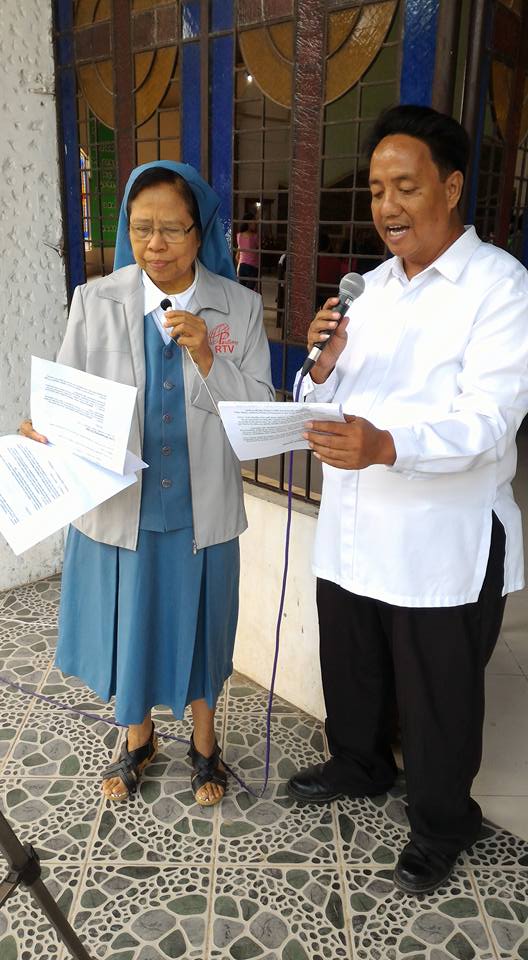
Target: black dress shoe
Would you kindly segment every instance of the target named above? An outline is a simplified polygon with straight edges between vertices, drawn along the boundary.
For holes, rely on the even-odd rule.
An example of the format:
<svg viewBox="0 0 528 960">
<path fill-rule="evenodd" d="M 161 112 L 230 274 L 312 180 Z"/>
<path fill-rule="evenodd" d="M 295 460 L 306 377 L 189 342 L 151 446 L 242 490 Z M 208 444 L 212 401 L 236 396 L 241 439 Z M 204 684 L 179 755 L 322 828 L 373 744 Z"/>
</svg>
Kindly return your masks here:
<svg viewBox="0 0 528 960">
<path fill-rule="evenodd" d="M 448 880 L 455 866 L 457 857 L 450 857 L 443 854 L 422 850 L 411 841 L 405 846 L 400 855 L 394 873 L 394 883 L 401 890 L 410 894 L 426 894 L 432 892 Z"/>
<path fill-rule="evenodd" d="M 329 776 L 329 766 L 333 761 L 328 761 L 324 763 L 314 764 L 291 777 L 287 784 L 287 793 L 294 799 L 302 803 L 326 804 L 342 797 L 355 797 L 373 796 L 385 793 L 391 786 L 374 791 L 369 791 L 360 788 L 356 790 L 350 789 L 342 789 L 337 786 L 335 780 Z"/>
<path fill-rule="evenodd" d="M 318 763 L 303 770 L 291 777 L 287 784 L 287 791 L 290 797 L 298 801 L 324 804 L 340 798 L 343 794 L 333 783 L 329 782 L 328 777 L 325 773 L 326 763 Z"/>
</svg>

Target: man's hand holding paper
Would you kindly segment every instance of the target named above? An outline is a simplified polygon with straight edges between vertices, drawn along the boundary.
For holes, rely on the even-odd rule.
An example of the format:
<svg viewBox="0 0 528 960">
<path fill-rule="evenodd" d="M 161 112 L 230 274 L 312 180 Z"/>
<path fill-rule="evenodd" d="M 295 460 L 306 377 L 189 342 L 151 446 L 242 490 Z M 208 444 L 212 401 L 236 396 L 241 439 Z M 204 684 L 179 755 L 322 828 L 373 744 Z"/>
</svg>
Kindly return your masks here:
<svg viewBox="0 0 528 960">
<path fill-rule="evenodd" d="M 391 434 L 386 430 L 381 430 L 364 418 L 344 414 L 344 423 L 329 423 L 325 421 L 313 421 L 306 423 L 306 431 L 303 435 L 316 458 L 336 468 L 358 470 L 376 464 L 393 465 L 396 459 L 396 452 Z"/>
</svg>

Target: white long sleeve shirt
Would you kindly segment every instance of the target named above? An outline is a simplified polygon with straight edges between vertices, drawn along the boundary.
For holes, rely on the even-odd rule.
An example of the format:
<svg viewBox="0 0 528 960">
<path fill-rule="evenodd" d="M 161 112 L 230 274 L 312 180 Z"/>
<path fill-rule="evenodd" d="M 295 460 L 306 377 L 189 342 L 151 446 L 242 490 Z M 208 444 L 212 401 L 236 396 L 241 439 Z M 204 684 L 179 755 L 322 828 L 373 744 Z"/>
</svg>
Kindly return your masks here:
<svg viewBox="0 0 528 960">
<path fill-rule="evenodd" d="M 392 467 L 374 465 L 359 471 L 339 469 L 324 465 L 323 492 L 314 550 L 314 573 L 352 592 L 402 606 L 437 607 L 476 602 L 483 582 L 490 546 L 492 510 L 506 530 L 505 594 L 524 586 L 521 517 L 510 486 L 516 467 L 515 434 L 528 409 L 528 271 L 505 251 L 481 242 L 472 226 L 429 267 L 409 281 L 399 258 L 392 258 L 365 276 L 365 293 L 349 308 L 348 343 L 327 382 L 316 386 L 308 376 L 303 385 L 305 399 L 342 402 L 345 412 L 363 417 L 392 434 L 398 458 Z"/>
</svg>

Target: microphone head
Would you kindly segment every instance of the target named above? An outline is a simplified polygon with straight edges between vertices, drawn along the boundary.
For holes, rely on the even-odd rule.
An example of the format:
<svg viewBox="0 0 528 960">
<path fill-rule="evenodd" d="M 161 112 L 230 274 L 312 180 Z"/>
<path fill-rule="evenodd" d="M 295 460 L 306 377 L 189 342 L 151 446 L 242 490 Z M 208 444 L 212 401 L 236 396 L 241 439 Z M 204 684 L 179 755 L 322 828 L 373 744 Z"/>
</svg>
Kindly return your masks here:
<svg viewBox="0 0 528 960">
<path fill-rule="evenodd" d="M 341 300 L 354 300 L 363 293 L 365 286 L 364 277 L 356 273 L 350 273 L 342 277 L 339 286 L 339 295 Z"/>
</svg>

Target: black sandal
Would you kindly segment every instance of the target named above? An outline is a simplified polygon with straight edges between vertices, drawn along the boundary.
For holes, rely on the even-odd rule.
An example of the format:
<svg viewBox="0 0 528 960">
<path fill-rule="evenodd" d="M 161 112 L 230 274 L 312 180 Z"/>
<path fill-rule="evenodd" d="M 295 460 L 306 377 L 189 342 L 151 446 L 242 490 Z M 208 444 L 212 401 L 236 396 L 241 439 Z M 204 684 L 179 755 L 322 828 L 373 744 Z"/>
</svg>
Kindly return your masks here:
<svg viewBox="0 0 528 960">
<path fill-rule="evenodd" d="M 191 735 L 190 743 L 190 747 L 187 755 L 191 760 L 193 771 L 191 778 L 191 786 L 197 803 L 204 806 L 212 806 L 220 802 L 225 794 L 227 786 L 227 773 L 219 765 L 219 761 L 221 749 L 216 741 L 214 750 L 210 757 L 205 757 L 195 749 L 193 735 Z M 214 800 L 200 800 L 197 795 L 200 790 L 207 783 L 213 783 L 223 788 L 223 792 L 222 796 Z"/>
<path fill-rule="evenodd" d="M 119 760 L 104 770 L 103 775 L 103 780 L 119 777 L 126 788 L 126 792 L 118 794 L 112 793 L 106 798 L 115 801 L 124 800 L 136 793 L 142 772 L 155 757 L 158 749 L 158 739 L 154 732 L 154 724 L 152 721 L 152 727 L 149 739 L 144 745 L 132 751 L 128 751 L 128 737 L 121 748 Z"/>
</svg>

